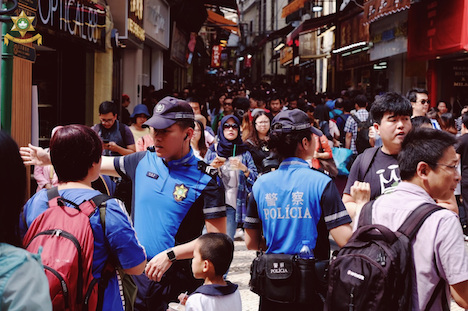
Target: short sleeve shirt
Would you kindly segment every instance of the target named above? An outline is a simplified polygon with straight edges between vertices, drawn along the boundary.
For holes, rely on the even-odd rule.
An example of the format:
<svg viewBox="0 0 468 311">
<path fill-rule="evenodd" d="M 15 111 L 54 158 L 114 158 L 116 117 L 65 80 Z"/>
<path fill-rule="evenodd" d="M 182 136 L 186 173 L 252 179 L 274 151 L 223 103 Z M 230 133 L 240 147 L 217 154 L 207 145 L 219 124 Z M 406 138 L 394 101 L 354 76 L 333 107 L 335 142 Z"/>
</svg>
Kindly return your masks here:
<svg viewBox="0 0 468 311">
<path fill-rule="evenodd" d="M 90 218 L 90 222 L 94 237 L 94 249 L 92 270 L 94 277 L 100 277 L 109 255 L 105 239 L 107 240 L 112 252 L 118 259 L 123 269 L 133 268 L 143 262 L 146 258 L 144 249 L 139 243 L 124 205 L 120 200 L 112 199 L 107 201 L 105 221 L 106 227 L 105 238 L 98 209 Z M 28 227 L 38 216 L 48 208 L 47 190 L 44 189 L 34 195 L 25 205 L 23 215 Z M 104 310 L 123 310 L 118 282 L 115 274 L 110 280 L 104 295 Z M 84 201 L 92 198 L 101 192 L 89 189 L 66 189 L 64 190 L 59 190 L 59 194 L 64 198 L 78 204 Z M 20 229 L 23 237 L 27 229 L 22 221 L 20 223 Z"/>
<path fill-rule="evenodd" d="M 401 180 L 397 157 L 396 155 L 389 155 L 384 153 L 381 148 L 377 152 L 367 172 L 360 172 L 361 162 L 363 158 L 363 154 L 358 156 L 352 166 L 348 178 L 346 186 L 343 193 L 350 194 L 350 189 L 353 185 L 355 181 L 368 182 L 371 188 L 371 195 L 370 199 L 372 200 L 383 194 L 392 192 Z"/>
<path fill-rule="evenodd" d="M 323 219 L 325 225 L 324 229 L 329 230 L 344 224 L 350 223 L 351 221 L 334 183 L 327 175 L 309 168 L 307 162 L 298 158 L 287 158 L 281 164 L 278 170 L 262 175 L 253 186 L 253 198 L 248 207 L 244 227 L 250 229 L 262 229 L 267 243 L 267 253 L 274 253 L 297 254 L 302 246 L 302 240 L 309 240 L 311 248 L 316 248 L 316 244 L 319 234 L 320 220 Z"/>
<path fill-rule="evenodd" d="M 468 185 L 468 134 L 463 134 L 459 139 L 459 144 L 457 148 L 457 153 L 460 154 L 461 166 L 461 184 L 464 185 Z"/>
<path fill-rule="evenodd" d="M 201 233 L 206 220 L 225 217 L 226 211 L 223 192 L 219 188 L 215 179 L 198 168 L 203 162 L 194 156 L 192 151 L 180 159 L 167 162 L 157 156 L 155 152 L 147 151 L 114 158 L 114 166 L 120 175 L 125 175 L 131 179 L 133 188 L 132 213 L 135 229 L 142 244 L 147 252 L 148 258 L 152 258 L 159 253 L 176 245 L 188 242 L 198 237 Z"/>
<path fill-rule="evenodd" d="M 432 294 L 441 278 L 445 280 L 448 284 L 453 285 L 468 280 L 468 255 L 466 250 L 461 227 L 457 215 L 453 212 L 445 209 L 431 214 L 421 227 L 412 243 L 413 249 L 413 257 L 416 282 L 413 282 L 412 300 L 413 304 L 412 310 L 425 310 Z M 412 183 L 402 182 L 396 188 L 394 193 L 380 197 L 374 204 L 372 222 L 384 225 L 395 232 L 415 208 L 424 203 L 430 203 L 435 204 L 435 202 L 424 189 Z M 440 293 L 430 311 L 442 310 Z M 449 290 L 447 285 L 445 291 L 448 301 L 450 301 Z"/>
</svg>

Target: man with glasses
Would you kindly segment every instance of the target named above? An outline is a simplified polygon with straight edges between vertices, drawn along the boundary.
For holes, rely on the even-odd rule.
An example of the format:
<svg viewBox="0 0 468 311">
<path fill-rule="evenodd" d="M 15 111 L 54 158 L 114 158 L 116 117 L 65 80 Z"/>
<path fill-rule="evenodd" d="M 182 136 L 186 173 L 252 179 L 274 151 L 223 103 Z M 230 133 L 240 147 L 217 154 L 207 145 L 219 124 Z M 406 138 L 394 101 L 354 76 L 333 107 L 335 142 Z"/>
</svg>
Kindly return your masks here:
<svg viewBox="0 0 468 311">
<path fill-rule="evenodd" d="M 428 91 L 424 89 L 418 88 L 414 88 L 407 92 L 407 96 L 406 96 L 411 103 L 413 111 L 412 118 L 419 116 L 426 116 L 430 106 L 430 101 L 428 98 Z M 431 122 L 434 129 L 441 129 L 439 124 L 436 119 L 431 119 Z"/>
<path fill-rule="evenodd" d="M 417 128 L 410 132 L 403 141 L 402 146 L 398 159 L 398 164 L 402 181 L 395 189 L 393 193 L 379 197 L 375 202 L 372 212 L 372 223 L 386 226 L 391 230 L 396 231 L 407 217 L 417 208 L 425 203 L 436 204 L 436 200 L 448 201 L 453 195 L 455 187 L 460 180 L 460 175 L 457 170 L 458 160 L 454 146 L 457 139 L 449 133 L 428 128 Z M 420 228 L 412 244 L 412 250 L 414 267 L 413 274 L 412 310 L 447 310 L 443 307 L 444 303 L 448 309 L 451 295 L 455 302 L 464 309 L 468 308 L 468 255 L 464 244 L 463 235 L 457 215 L 453 211 L 442 209 L 431 214 Z"/>
<path fill-rule="evenodd" d="M 126 155 L 135 152 L 135 144 L 133 134 L 127 125 L 120 123 L 117 119 L 117 107 L 112 101 L 105 101 L 100 104 L 99 109 L 100 124 L 95 124 L 92 128 L 100 137 L 103 141 L 103 155 L 114 156 Z"/>
</svg>

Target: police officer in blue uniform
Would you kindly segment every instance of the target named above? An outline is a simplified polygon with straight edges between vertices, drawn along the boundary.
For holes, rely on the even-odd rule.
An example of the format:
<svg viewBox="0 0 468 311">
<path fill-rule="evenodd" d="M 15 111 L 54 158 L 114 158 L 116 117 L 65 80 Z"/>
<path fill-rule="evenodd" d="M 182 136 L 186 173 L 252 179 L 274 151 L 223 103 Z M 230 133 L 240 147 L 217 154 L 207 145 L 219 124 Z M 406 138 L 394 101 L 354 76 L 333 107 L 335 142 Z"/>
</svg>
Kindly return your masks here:
<svg viewBox="0 0 468 311">
<path fill-rule="evenodd" d="M 205 224 L 208 232 L 226 232 L 226 210 L 223 193 L 219 188 L 210 167 L 195 157 L 190 147 L 190 140 L 194 131 L 194 112 L 187 102 L 167 96 L 155 106 L 153 117 L 146 121 L 144 125 L 154 127 L 154 147 L 150 150 L 112 159 L 104 158 L 102 167 L 106 174 L 118 174 L 129 177 L 133 184 L 132 216 L 137 234 L 140 241 L 146 250 L 149 261 L 144 274 L 135 278 L 139 290 L 135 310 L 166 310 L 168 302 L 177 300 L 177 296 L 182 292 L 195 290 L 200 284 L 192 275 L 188 259 L 192 258 L 196 238 L 200 235 Z"/>
<path fill-rule="evenodd" d="M 338 190 L 330 177 L 318 171 L 310 169 L 306 160 L 312 158 L 315 148 L 312 133 L 322 136 L 320 131 L 311 126 L 307 114 L 298 109 L 281 111 L 273 120 L 269 143 L 269 147 L 283 159 L 277 170 L 261 176 L 254 185 L 245 220 L 245 241 L 248 248 L 254 250 L 262 250 L 267 254 L 299 254 L 303 240 L 308 240 L 317 260 L 329 259 L 330 247 L 328 237 L 329 232 L 340 247 L 344 245 L 352 234 L 351 220 L 341 200 Z M 260 310 L 290 310 L 297 308 L 301 310 L 321 310 L 319 306 L 277 303 L 260 296 Z"/>
</svg>

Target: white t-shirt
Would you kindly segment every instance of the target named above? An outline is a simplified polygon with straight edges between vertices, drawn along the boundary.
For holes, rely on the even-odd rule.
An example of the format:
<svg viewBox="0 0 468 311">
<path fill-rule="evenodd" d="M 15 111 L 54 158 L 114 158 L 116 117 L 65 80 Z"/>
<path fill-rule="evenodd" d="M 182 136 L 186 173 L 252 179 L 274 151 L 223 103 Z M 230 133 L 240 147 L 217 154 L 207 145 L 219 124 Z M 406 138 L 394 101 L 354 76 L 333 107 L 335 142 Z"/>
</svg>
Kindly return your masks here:
<svg viewBox="0 0 468 311">
<path fill-rule="evenodd" d="M 198 293 L 193 294 L 188 297 L 186 304 L 186 311 L 242 311 L 242 306 L 241 299 L 239 290 L 237 290 L 233 293 L 228 295 L 218 296 L 212 296 L 204 294 Z"/>
</svg>

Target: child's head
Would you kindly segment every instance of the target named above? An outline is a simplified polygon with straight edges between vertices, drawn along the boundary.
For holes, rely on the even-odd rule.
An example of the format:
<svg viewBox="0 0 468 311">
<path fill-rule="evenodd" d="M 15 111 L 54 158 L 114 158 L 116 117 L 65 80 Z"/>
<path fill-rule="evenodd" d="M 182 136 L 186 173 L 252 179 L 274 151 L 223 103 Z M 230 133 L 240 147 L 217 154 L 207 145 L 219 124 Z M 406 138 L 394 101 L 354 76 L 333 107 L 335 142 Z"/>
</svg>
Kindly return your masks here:
<svg viewBox="0 0 468 311">
<path fill-rule="evenodd" d="M 199 237 L 196 243 L 192 265 L 192 271 L 195 278 L 204 278 L 209 274 L 210 270 L 213 271 L 215 276 L 221 276 L 225 274 L 229 268 L 233 258 L 234 245 L 232 240 L 225 234 L 221 233 L 208 233 Z"/>
</svg>

